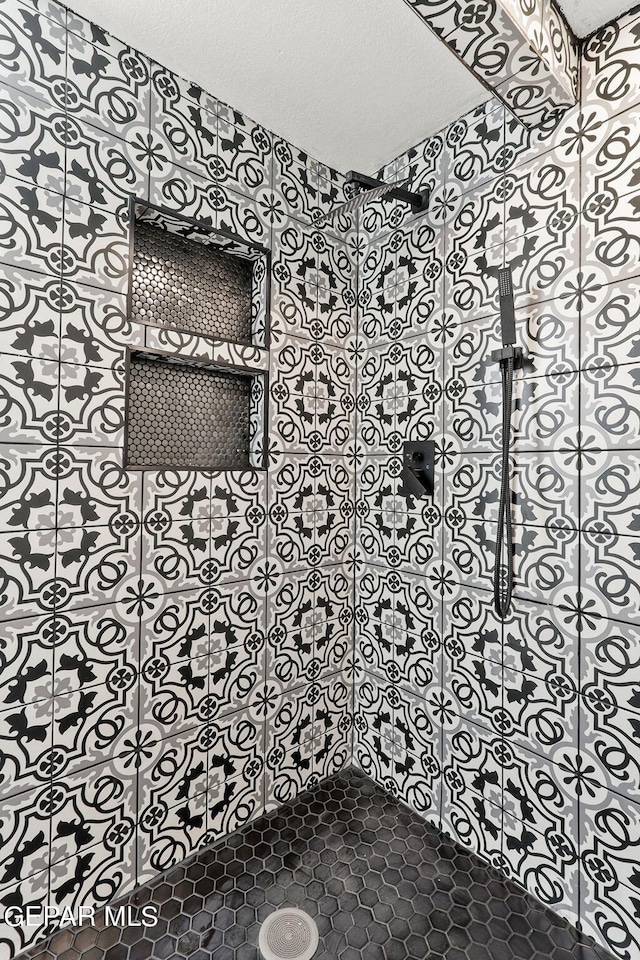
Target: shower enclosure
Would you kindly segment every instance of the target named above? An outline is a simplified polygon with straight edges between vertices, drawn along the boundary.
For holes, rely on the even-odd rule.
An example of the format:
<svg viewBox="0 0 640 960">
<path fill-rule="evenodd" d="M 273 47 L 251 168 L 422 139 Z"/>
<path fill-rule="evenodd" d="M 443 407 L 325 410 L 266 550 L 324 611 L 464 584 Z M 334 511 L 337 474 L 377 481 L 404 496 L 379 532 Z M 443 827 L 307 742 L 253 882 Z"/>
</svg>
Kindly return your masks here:
<svg viewBox="0 0 640 960">
<path fill-rule="evenodd" d="M 2 546 L 0 677 L 0 955 L 93 960 L 257 958 L 259 927 L 272 908 L 301 906 L 318 921 L 321 957 L 448 955 L 639 958 L 637 860 L 640 837 L 637 670 L 640 663 L 637 564 L 638 420 L 636 390 L 639 248 L 634 209 L 640 91 L 613 78 L 637 73 L 639 14 L 633 12 L 589 39 L 581 53 L 580 102 L 555 122 L 527 130 L 496 97 L 394 160 L 374 178 L 430 197 L 423 213 L 388 194 L 317 224 L 351 196 L 345 177 L 59 4 L 14 0 L 2 5 L 3 150 L 0 331 Z M 211 368 L 232 367 L 265 384 L 265 469 L 125 469 L 126 358 L 151 352 Z M 254 276 L 270 309 L 270 338 L 249 342 L 129 315 L 131 197 L 262 251 L 265 274 Z M 492 579 L 500 503 L 501 372 L 490 356 L 502 346 L 497 278 L 510 265 L 523 366 L 514 370 L 511 496 L 514 548 L 514 596 L 504 621 L 494 611 Z M 434 444 L 433 496 L 402 492 L 405 443 Z M 157 927 L 136 926 L 144 906 L 159 906 Z M 96 924 L 77 929 L 84 908 L 96 909 Z M 47 906 L 74 919 L 61 932 Z M 106 925 L 101 910 L 131 906 Z"/>
</svg>

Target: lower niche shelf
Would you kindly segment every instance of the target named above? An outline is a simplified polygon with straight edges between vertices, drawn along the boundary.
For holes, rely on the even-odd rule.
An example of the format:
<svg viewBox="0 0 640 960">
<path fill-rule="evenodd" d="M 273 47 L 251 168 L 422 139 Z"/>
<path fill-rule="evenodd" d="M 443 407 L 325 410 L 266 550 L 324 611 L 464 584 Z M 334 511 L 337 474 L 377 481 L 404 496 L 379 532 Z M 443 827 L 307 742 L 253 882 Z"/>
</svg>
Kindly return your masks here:
<svg viewBox="0 0 640 960">
<path fill-rule="evenodd" d="M 254 463 L 255 433 L 259 428 L 261 418 L 256 415 L 256 403 L 263 394 L 262 376 L 157 354 L 135 351 L 129 355 L 127 377 L 127 420 L 125 462 L 127 469 L 246 470 L 262 466 Z"/>
</svg>

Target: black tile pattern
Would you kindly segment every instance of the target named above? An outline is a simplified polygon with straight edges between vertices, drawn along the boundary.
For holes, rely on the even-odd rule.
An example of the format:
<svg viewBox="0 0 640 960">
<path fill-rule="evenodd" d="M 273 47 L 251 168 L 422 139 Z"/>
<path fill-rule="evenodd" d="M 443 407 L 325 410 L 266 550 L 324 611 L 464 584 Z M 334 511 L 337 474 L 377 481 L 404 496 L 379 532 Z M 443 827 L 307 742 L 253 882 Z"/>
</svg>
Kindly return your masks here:
<svg viewBox="0 0 640 960">
<path fill-rule="evenodd" d="M 342 218 L 315 232 L 312 216 L 345 198 L 342 177 L 51 0 L 14 0 L 0 5 L 4 94 L 12 119 L 2 136 L 2 259 L 0 278 L 3 509 L 1 595 L 0 790 L 3 794 L 0 901 L 77 907 L 121 896 L 258 813 L 335 771 L 351 755 L 351 665 L 363 666 L 355 754 L 367 770 L 535 893 L 573 917 L 624 960 L 640 957 L 638 751 L 640 629 L 637 554 L 640 465 L 636 372 L 640 299 L 637 206 L 639 11 L 593 35 L 582 59 L 582 105 L 538 140 L 493 102 L 406 152 L 384 175 L 433 188 L 431 212 L 418 220 L 391 199 L 367 205 L 356 228 Z M 213 361 L 222 347 L 176 330 L 128 323 L 127 308 L 130 194 L 274 251 L 260 266 L 274 296 L 267 407 L 270 474 L 123 473 L 124 347 L 166 348 Z M 519 379 L 516 496 L 519 577 L 513 621 L 501 629 L 491 622 L 487 577 L 491 555 L 496 383 L 485 360 L 496 340 L 495 272 L 505 262 L 514 263 L 523 336 L 532 360 Z M 440 500 L 417 504 L 394 496 L 403 437 L 441 438 Z M 0 958 L 37 940 L 39 930 L 0 928 Z M 428 11 L 474 8 L 482 19 L 493 5 L 432 0 Z M 360 544 L 353 552 L 354 478 L 357 467 Z M 480 31 L 468 52 L 479 62 L 493 41 Z M 359 589 L 357 658 L 353 657 L 353 579 Z M 266 344 L 266 316 L 255 315 L 255 343 Z M 258 362 L 248 346 L 226 362 Z M 471 38 L 475 27 L 468 18 L 457 39 Z M 361 378 L 356 419 L 354 366 Z"/>
<path fill-rule="evenodd" d="M 356 658 L 359 669 L 355 715 L 354 763 L 427 816 L 436 819 L 457 839 L 599 941 L 621 960 L 640 959 L 640 701 L 637 678 L 640 661 L 640 592 L 637 573 L 640 428 L 637 394 L 640 246 L 636 219 L 640 85 L 617 80 L 639 74 L 640 8 L 595 33 L 585 46 L 581 69 L 581 101 L 555 129 L 533 136 L 494 99 L 398 157 L 381 172 L 389 181 L 410 177 L 413 188 L 432 187 L 430 210 L 415 219 L 399 204 L 371 204 L 360 217 L 362 252 L 358 273 L 358 335 L 364 345 L 358 364 L 355 432 L 362 455 L 357 476 Z M 512 615 L 504 625 L 492 613 L 492 580 L 499 479 L 500 373 L 489 357 L 500 341 L 497 271 L 506 262 L 515 269 L 517 340 L 529 355 L 517 377 L 511 483 L 517 572 Z M 404 439 L 435 439 L 439 468 L 432 501 L 416 501 L 397 493 Z M 424 16 L 432 17 L 438 4 L 427 3 Z"/>
<path fill-rule="evenodd" d="M 134 250 L 132 264 L 131 319 L 185 329 L 192 332 L 247 343 L 251 342 L 252 263 L 207 245 L 181 237 L 141 220 L 136 223 L 134 233 Z"/>
<path fill-rule="evenodd" d="M 606 960 L 608 953 L 586 941 L 564 921 L 421 818 L 352 767 L 193 857 L 121 902 L 138 918 L 143 907 L 157 906 L 159 922 L 150 928 L 103 926 L 97 916 L 96 926 L 62 930 L 25 956 L 32 960 L 259 960 L 258 936 L 261 923 L 273 910 L 294 905 L 315 918 L 321 937 L 315 960 L 417 960 L 434 957 L 461 960 Z"/>
<path fill-rule="evenodd" d="M 249 470 L 249 417 L 251 378 L 244 375 L 214 369 L 201 365 L 159 360 L 144 354 L 133 354 L 129 363 L 127 422 L 127 462 L 132 468 L 141 467 L 189 469 Z"/>
<path fill-rule="evenodd" d="M 41 939 L 40 922 L 19 927 L 3 922 L 4 908 L 16 904 L 102 907 L 230 832 L 282 798 L 337 771 L 351 756 L 353 583 L 339 567 L 351 547 L 355 477 L 349 466 L 355 372 L 343 356 L 355 324 L 355 267 L 347 240 L 354 223 L 345 217 L 317 234 L 312 214 L 342 200 L 343 177 L 53 0 L 0 1 L 0 108 L 15 121 L 2 129 L 0 301 L 0 551 L 0 960 L 7 960 Z M 252 380 L 249 423 L 251 471 L 124 470 L 126 349 L 167 353 L 269 375 L 278 399 L 259 375 Z M 190 240 L 194 258 L 213 245 L 252 269 L 250 342 L 224 341 L 218 324 L 205 337 L 170 324 L 195 321 L 181 295 L 159 325 L 131 322 L 129 311 L 131 218 Z M 292 349 L 284 335 L 310 355 L 304 397 L 288 389 Z M 291 454 L 312 486 L 307 509 L 282 519 L 298 496 Z M 309 610 L 298 622 L 296 576 L 307 581 Z"/>
<path fill-rule="evenodd" d="M 579 47 L 558 6 L 554 3 L 539 4 L 524 0 L 511 0 L 506 5 L 498 0 L 488 0 L 482 6 L 482 11 L 466 7 L 455 0 L 405 0 L 408 4 L 467 66 L 479 78 L 499 96 L 518 120 L 527 127 L 553 127 L 559 116 L 576 103 L 578 91 L 578 69 Z"/>
</svg>

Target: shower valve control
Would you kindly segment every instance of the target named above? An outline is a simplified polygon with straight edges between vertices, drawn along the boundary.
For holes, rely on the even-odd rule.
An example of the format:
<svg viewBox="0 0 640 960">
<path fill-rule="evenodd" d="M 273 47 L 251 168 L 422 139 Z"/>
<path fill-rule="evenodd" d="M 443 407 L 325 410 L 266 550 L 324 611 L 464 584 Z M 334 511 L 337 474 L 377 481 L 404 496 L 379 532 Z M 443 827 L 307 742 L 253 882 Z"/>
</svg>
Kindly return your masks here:
<svg viewBox="0 0 640 960">
<path fill-rule="evenodd" d="M 414 497 L 420 499 L 426 496 L 432 496 L 434 491 L 435 447 L 435 441 L 405 441 L 403 448 L 403 468 L 401 474 L 401 485 L 398 492 L 402 495 Z"/>
</svg>

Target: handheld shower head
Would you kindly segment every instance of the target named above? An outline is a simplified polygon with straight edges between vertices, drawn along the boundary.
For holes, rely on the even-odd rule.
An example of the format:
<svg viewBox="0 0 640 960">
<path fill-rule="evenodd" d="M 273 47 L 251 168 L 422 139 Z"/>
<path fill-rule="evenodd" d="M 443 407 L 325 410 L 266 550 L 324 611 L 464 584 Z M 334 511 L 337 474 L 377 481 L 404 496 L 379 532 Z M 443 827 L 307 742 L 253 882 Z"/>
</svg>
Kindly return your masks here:
<svg viewBox="0 0 640 960">
<path fill-rule="evenodd" d="M 499 298 L 502 334 L 502 341 L 504 346 L 514 345 L 516 340 L 515 321 L 515 316 L 512 269 L 511 265 L 498 269 Z"/>
</svg>

